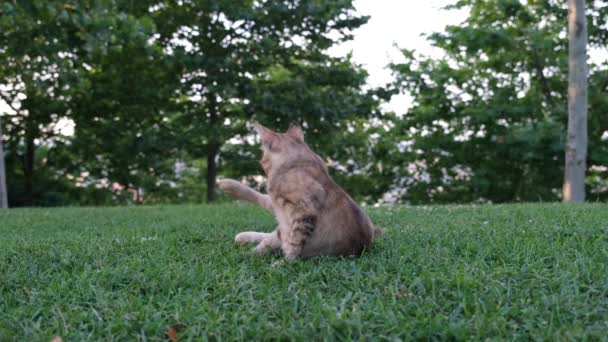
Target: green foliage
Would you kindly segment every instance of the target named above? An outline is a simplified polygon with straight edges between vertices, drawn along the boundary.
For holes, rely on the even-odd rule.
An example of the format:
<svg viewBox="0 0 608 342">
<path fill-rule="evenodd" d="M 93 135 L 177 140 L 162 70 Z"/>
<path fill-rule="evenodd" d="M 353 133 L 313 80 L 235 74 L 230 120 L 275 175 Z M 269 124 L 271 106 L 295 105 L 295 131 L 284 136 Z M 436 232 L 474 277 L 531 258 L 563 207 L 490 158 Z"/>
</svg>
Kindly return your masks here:
<svg viewBox="0 0 608 342">
<path fill-rule="evenodd" d="M 567 89 L 567 47 L 565 18 L 567 11 L 563 2 L 541 1 L 499 1 L 461 0 L 451 8 L 470 8 L 470 14 L 462 25 L 447 27 L 445 33 L 434 33 L 427 38 L 434 46 L 444 51 L 445 57 L 434 60 L 404 49 L 405 62 L 391 66 L 397 77 L 395 90 L 412 94 L 414 105 L 397 124 L 396 133 L 410 146 L 402 156 L 404 168 L 401 172 L 410 184 L 402 199 L 413 203 L 490 201 L 495 202 L 554 200 L 559 199 L 563 176 Z M 603 115 L 606 87 L 606 66 L 591 65 L 590 70 L 589 102 L 599 104 L 590 106 L 589 158 L 588 165 L 607 165 L 608 146 L 600 137 L 608 128 L 608 119 Z M 606 1 L 589 1 L 590 39 L 596 47 L 606 48 L 605 30 L 597 27 L 608 13 Z M 591 198 L 601 198 L 607 195 L 605 188 L 591 188 Z"/>
<path fill-rule="evenodd" d="M 608 327 L 608 279 L 607 275 L 608 211 L 605 205 L 559 205 L 460 206 L 374 209 L 369 212 L 374 221 L 388 231 L 364 256 L 356 258 L 319 258 L 283 264 L 280 257 L 256 257 L 248 247 L 239 247 L 232 242 L 235 234 L 244 229 L 268 231 L 275 225 L 271 216 L 257 208 L 233 205 L 111 208 L 19 209 L 0 212 L 0 275 L 0 340 L 48 340 L 58 334 L 65 340 L 164 340 L 168 327 L 175 327 L 180 340 L 218 339 L 225 340 L 315 340 L 321 337 L 331 340 L 415 339 L 536 340 L 602 340 Z"/>
<path fill-rule="evenodd" d="M 152 203 L 200 198 L 192 193 L 206 188 L 208 201 L 214 198 L 215 179 L 220 167 L 222 173 L 243 176 L 259 173 L 253 156 L 245 163 L 242 155 L 251 155 L 251 145 L 224 143 L 232 138 L 247 140 L 251 130 L 245 125 L 254 119 L 286 123 L 291 120 L 305 123 L 319 137 L 335 130 L 334 122 L 376 113 L 377 99 L 362 91 L 366 76 L 364 71 L 349 60 L 328 57 L 327 49 L 338 42 L 350 39 L 352 30 L 366 22 L 367 18 L 355 15 L 351 0 L 302 2 L 298 1 L 136 1 L 118 0 L 80 1 L 23 1 L 4 3 L 0 9 L 0 52 L 0 92 L 4 100 L 13 106 L 15 113 L 3 121 L 7 154 L 12 205 L 43 205 L 48 181 L 66 187 L 74 187 L 65 179 L 86 176 L 86 183 L 94 187 L 103 184 L 119 184 L 111 190 L 116 201 L 129 199 L 127 192 L 145 193 L 144 200 Z M 173 171 L 182 161 L 202 179 L 207 178 L 206 185 L 183 189 L 177 187 L 193 185 L 192 172 L 181 178 Z M 75 123 L 75 136 L 66 137 L 56 132 L 57 123 L 67 118 Z M 49 148 L 45 163 L 36 163 L 37 148 Z M 59 203 L 82 203 L 79 195 L 67 194 Z M 84 195 L 90 186 L 81 187 Z"/>
<path fill-rule="evenodd" d="M 213 200 L 218 158 L 224 173 L 230 173 L 233 165 L 242 167 L 242 156 L 251 154 L 250 146 L 226 145 L 222 154 L 224 142 L 236 136 L 242 141 L 248 133 L 247 123 L 253 120 L 281 122 L 284 127 L 290 121 L 306 122 L 309 127 L 321 128 L 320 120 L 331 122 L 362 113 L 369 116 L 370 110 L 362 104 L 371 101 L 361 90 L 366 74 L 347 60 L 330 58 L 325 51 L 334 44 L 349 38 L 350 31 L 365 23 L 366 18 L 354 15 L 351 1 L 333 1 L 325 0 L 312 2 L 292 1 L 276 2 L 226 1 L 160 2 L 151 13 L 158 28 L 157 42 L 162 45 L 172 61 L 180 67 L 181 82 L 177 90 L 176 106 L 180 110 L 170 119 L 182 149 L 192 158 L 207 157 L 207 200 Z"/>
<path fill-rule="evenodd" d="M 6 143 L 10 203 L 15 206 L 79 203 L 84 204 L 111 203 L 86 194 L 91 192 L 83 188 L 81 194 L 65 191 L 65 187 L 77 190 L 65 181 L 67 174 L 77 178 L 82 171 L 91 173 L 104 169 L 99 175 L 130 187 L 134 184 L 132 170 L 143 167 L 123 161 L 135 159 L 124 148 L 127 143 L 132 152 L 135 144 L 143 145 L 136 139 L 141 130 L 153 130 L 153 106 L 158 104 L 162 88 L 153 83 L 165 83 L 163 69 L 155 70 L 149 67 L 161 50 L 148 45 L 147 40 L 154 28 L 151 20 L 140 19 L 119 10 L 119 1 L 90 2 L 92 1 L 22 1 L 3 4 L 0 22 L 0 48 L 3 52 L 0 58 L 0 94 L 3 100 L 11 106 L 14 112 L 3 121 Z M 114 125 L 109 132 L 103 130 L 104 126 L 96 123 L 103 120 L 116 121 L 127 117 L 139 123 L 139 131 L 129 126 Z M 57 131 L 58 123 L 68 119 L 76 122 L 76 137 L 66 137 Z M 38 157 L 40 148 L 45 150 L 42 161 Z M 64 190 L 56 191 L 48 183 L 56 185 Z M 164 162 L 147 157 L 145 161 Z M 143 176 L 137 175 L 137 181 L 142 181 Z M 146 135 L 154 140 L 158 136 Z M 141 87 L 138 80 L 148 87 Z"/>
<path fill-rule="evenodd" d="M 72 9 L 57 2 L 24 2 L 3 2 L 0 9 L 0 97 L 13 109 L 14 114 L 2 120 L 4 135 L 8 137 L 5 143 L 7 162 L 10 202 L 31 205 L 40 200 L 40 194 L 35 192 L 36 175 L 34 169 L 36 158 L 36 140 L 42 139 L 53 140 L 57 135 L 51 128 L 68 112 L 65 103 L 67 95 L 65 90 L 69 85 L 73 56 L 65 53 L 69 51 L 66 47 L 66 42 L 75 43 L 81 39 L 73 34 L 78 28 L 78 19 L 73 17 Z"/>
</svg>

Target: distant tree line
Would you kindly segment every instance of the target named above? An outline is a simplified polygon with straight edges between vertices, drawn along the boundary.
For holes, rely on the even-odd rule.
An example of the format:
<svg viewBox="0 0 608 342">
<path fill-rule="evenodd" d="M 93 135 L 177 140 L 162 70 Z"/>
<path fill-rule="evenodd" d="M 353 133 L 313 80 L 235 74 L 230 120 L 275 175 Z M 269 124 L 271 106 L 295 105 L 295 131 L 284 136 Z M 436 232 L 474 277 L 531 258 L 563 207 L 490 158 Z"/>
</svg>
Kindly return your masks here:
<svg viewBox="0 0 608 342">
<path fill-rule="evenodd" d="M 396 81 L 378 89 L 366 86 L 367 72 L 348 57 L 332 57 L 327 49 L 348 39 L 369 18 L 356 14 L 351 0 L 269 1 L 235 0 L 15 0 L 0 3 L 0 100 L 7 109 L 0 117 L 9 205 L 13 206 L 102 205 L 133 203 L 196 203 L 216 200 L 215 182 L 219 175 L 241 178 L 254 184 L 261 182 L 257 147 L 250 125 L 254 119 L 279 130 L 296 121 L 304 126 L 308 143 L 326 159 L 334 178 L 359 200 L 368 202 L 443 203 L 534 201 L 559 201 L 564 177 L 564 153 L 567 129 L 568 65 L 567 4 L 561 1 L 502 1 L 459 0 L 451 7 L 471 10 L 463 23 L 427 37 L 445 55 L 433 59 L 403 48 L 404 61 L 390 65 Z M 608 63 L 588 66 L 589 134 L 586 183 L 589 200 L 608 200 Z M 588 40 L 591 49 L 606 51 L 608 43 L 608 0 L 587 1 Z M 411 94 L 413 106 L 396 113 L 382 111 L 380 106 L 397 93 Z"/>
</svg>

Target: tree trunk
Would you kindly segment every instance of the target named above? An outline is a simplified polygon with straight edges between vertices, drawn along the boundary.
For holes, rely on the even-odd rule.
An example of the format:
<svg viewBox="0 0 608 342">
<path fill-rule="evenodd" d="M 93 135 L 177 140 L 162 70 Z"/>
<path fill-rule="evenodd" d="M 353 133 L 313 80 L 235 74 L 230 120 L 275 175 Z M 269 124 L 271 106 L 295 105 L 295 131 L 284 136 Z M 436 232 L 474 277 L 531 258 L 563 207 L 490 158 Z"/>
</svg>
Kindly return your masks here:
<svg viewBox="0 0 608 342">
<path fill-rule="evenodd" d="M 217 98 L 216 98 L 215 94 L 209 94 L 207 98 L 209 103 L 209 119 L 208 124 L 210 129 L 208 138 L 207 151 L 207 173 L 206 177 L 207 191 L 207 203 L 213 202 L 216 198 L 216 189 L 217 167 L 216 158 L 219 152 L 220 145 L 216 137 L 213 136 L 213 130 L 217 124 L 218 116 Z"/>
<path fill-rule="evenodd" d="M 2 129 L 1 116 L 0 119 L 0 209 L 8 208 L 8 194 L 6 184 L 6 171 L 5 166 L 4 155 L 2 133 Z"/>
<path fill-rule="evenodd" d="M 207 187 L 207 202 L 213 202 L 215 199 L 215 190 L 217 173 L 217 169 L 216 158 L 219 151 L 219 144 L 214 141 L 210 141 L 208 146 L 207 153 L 207 175 L 206 179 Z"/>
<path fill-rule="evenodd" d="M 585 0 L 568 0 L 569 9 L 568 16 L 569 58 L 568 112 L 568 125 L 567 142 L 565 154 L 565 170 L 563 190 L 563 201 L 568 202 L 583 202 L 585 198 L 585 181 L 587 146 L 587 109 L 588 105 L 587 92 L 587 55 L 586 51 L 587 41 L 587 30 L 585 14 Z"/>
<path fill-rule="evenodd" d="M 28 128 L 26 131 L 26 149 L 24 159 L 24 166 L 25 188 L 25 206 L 34 206 L 34 193 L 33 189 L 34 181 L 34 169 L 35 147 L 35 135 L 32 129 Z"/>
</svg>

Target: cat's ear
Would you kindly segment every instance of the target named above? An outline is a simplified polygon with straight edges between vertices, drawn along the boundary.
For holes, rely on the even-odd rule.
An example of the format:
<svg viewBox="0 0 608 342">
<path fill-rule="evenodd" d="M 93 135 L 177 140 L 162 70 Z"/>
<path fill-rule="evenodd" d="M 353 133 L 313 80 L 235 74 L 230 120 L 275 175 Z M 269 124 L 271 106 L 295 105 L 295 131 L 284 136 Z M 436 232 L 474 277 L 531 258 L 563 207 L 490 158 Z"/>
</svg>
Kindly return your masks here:
<svg viewBox="0 0 608 342">
<path fill-rule="evenodd" d="M 286 133 L 289 136 L 298 140 L 302 142 L 304 142 L 304 134 L 302 129 L 299 125 L 295 123 L 291 123 Z"/>
<path fill-rule="evenodd" d="M 265 127 L 257 122 L 254 122 L 254 127 L 258 134 L 259 134 L 262 146 L 268 149 L 273 149 L 273 147 L 277 146 L 278 141 L 279 137 L 277 133 L 268 128 Z"/>
</svg>

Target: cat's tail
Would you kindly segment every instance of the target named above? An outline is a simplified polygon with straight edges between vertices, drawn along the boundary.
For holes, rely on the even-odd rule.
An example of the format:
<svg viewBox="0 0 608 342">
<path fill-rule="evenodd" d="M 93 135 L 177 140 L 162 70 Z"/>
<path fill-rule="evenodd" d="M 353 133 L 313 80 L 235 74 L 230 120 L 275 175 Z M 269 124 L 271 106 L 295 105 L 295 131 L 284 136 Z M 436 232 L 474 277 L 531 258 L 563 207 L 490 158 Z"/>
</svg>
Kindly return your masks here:
<svg viewBox="0 0 608 342">
<path fill-rule="evenodd" d="M 385 231 L 383 230 L 385 229 L 375 226 L 373 226 L 373 237 L 374 239 L 379 237 L 383 235 Z"/>
</svg>

